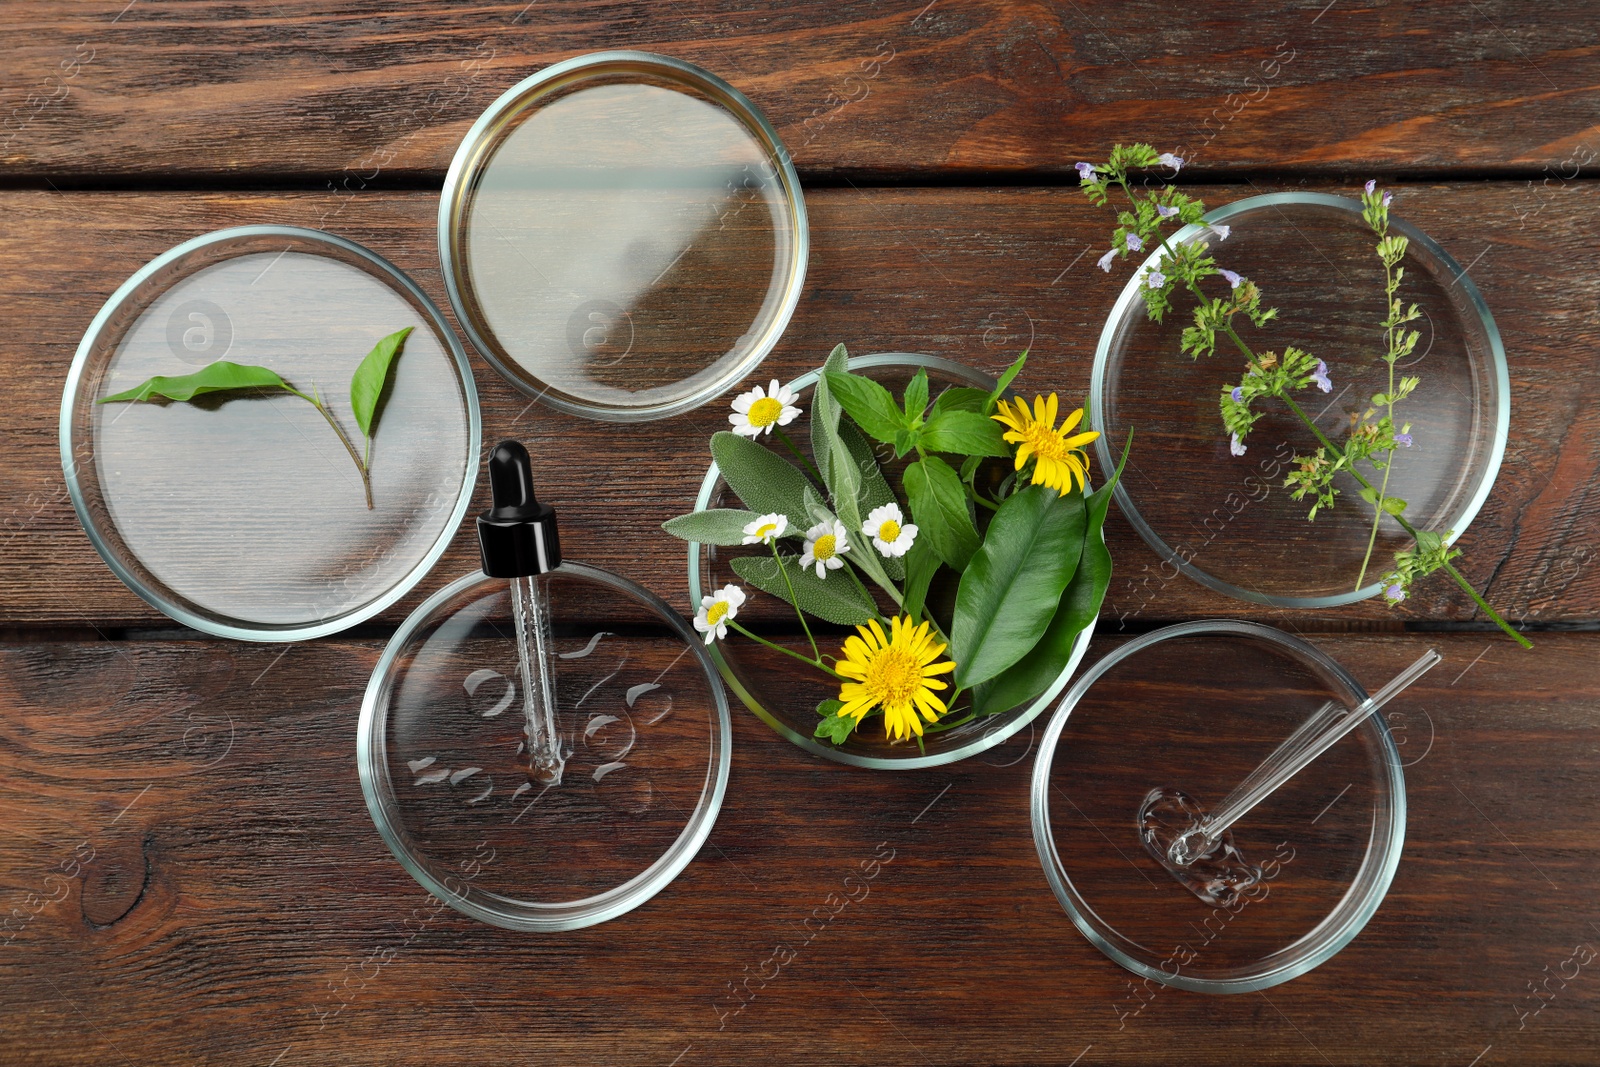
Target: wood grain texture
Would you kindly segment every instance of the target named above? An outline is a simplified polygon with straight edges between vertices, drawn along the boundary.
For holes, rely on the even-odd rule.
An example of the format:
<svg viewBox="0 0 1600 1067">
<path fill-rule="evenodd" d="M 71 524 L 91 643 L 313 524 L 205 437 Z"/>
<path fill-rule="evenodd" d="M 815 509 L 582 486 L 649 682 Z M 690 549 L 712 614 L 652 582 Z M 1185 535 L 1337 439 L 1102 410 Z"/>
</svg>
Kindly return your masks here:
<svg viewBox="0 0 1600 1067">
<path fill-rule="evenodd" d="M 101 562 L 76 524 L 63 484 L 56 438 L 58 401 L 76 342 L 105 297 L 143 263 L 185 237 L 240 223 L 314 224 L 346 235 L 389 257 L 443 304 L 434 241 L 434 196 L 420 193 L 336 197 L 293 193 L 57 193 L 14 191 L 0 195 L 9 226 L 0 240 L 0 363 L 13 385 L 0 414 L 6 473 L 0 487 L 0 624 L 110 627 L 159 621 Z M 1124 278 L 1093 269 L 1106 237 L 1105 216 L 1067 189 L 840 189 L 811 192 L 813 250 L 805 295 L 785 337 L 758 375 L 787 379 L 812 367 L 841 339 L 856 352 L 922 350 L 997 372 L 1024 346 L 1035 354 L 1023 387 L 1082 395 L 1101 325 Z M 1587 355 L 1600 343 L 1600 256 L 1570 220 L 1592 211 L 1600 194 L 1581 182 L 1541 203 L 1509 184 L 1403 185 L 1397 210 L 1436 238 L 1472 271 L 1499 323 L 1511 367 L 1513 422 L 1506 456 L 1493 494 L 1462 542 L 1467 573 L 1510 618 L 1552 621 L 1600 619 L 1600 568 L 1595 568 L 1596 472 L 1600 464 L 1600 365 Z M 535 454 L 543 492 L 561 513 L 567 555 L 623 572 L 678 606 L 687 606 L 683 552 L 657 525 L 691 506 L 707 462 L 705 437 L 726 420 L 720 403 L 676 419 L 625 427 L 581 421 L 533 404 L 474 358 L 487 442 L 516 434 Z M 1401 612 L 1372 603 L 1318 613 L 1271 611 L 1231 600 L 1171 573 L 1115 513 L 1109 527 L 1118 570 L 1109 594 L 1106 625 L 1216 614 L 1316 625 L 1332 620 L 1408 621 L 1472 619 L 1471 601 L 1443 580 L 1423 584 Z M 476 566 L 476 546 L 468 529 L 420 587 L 382 618 L 398 621 L 426 594 Z M 1255 184 L 1199 189 L 1214 205 L 1284 185 Z M 1297 524 L 1287 535 L 1309 538 L 1316 528 Z"/>
<path fill-rule="evenodd" d="M 7 64 L 0 74 L 0 163 L 10 176 L 316 174 L 337 188 L 360 188 L 393 175 L 441 174 L 470 122 L 504 89 L 553 61 L 602 48 L 639 48 L 682 57 L 723 75 L 768 114 L 807 173 L 858 176 L 978 172 L 1067 173 L 1078 158 L 1098 158 L 1113 141 L 1138 136 L 1183 151 L 1205 168 L 1518 169 L 1564 180 L 1593 164 L 1599 151 L 1600 58 L 1592 7 L 1583 0 L 1542 5 L 1535 21 L 1514 1 L 1352 4 L 1278 0 L 1251 8 L 1247 19 L 1227 5 L 1010 0 L 741 4 L 720 0 L 572 2 L 374 5 L 337 0 L 296 0 L 250 8 L 199 0 L 97 0 L 69 5 L 30 0 L 6 7 Z"/>
<path fill-rule="evenodd" d="M 971 764 L 903 774 L 849 770 L 806 756 L 738 708 L 732 783 L 708 845 L 672 886 L 638 910 L 601 927 L 547 937 L 504 932 L 437 908 L 389 855 L 368 818 L 353 764 L 353 724 L 378 643 L 324 641 L 278 649 L 211 642 L 61 642 L 0 650 L 0 904 L 8 919 L 0 959 L 0 1027 L 10 1063 L 364 1063 L 556 1062 L 577 1063 L 1167 1063 L 1177 1046 L 1193 1064 L 1263 1063 L 1406 1064 L 1479 1063 L 1582 1063 L 1600 1035 L 1600 978 L 1589 965 L 1538 1001 L 1529 994 L 1582 945 L 1600 946 L 1600 848 L 1591 829 L 1600 813 L 1600 677 L 1587 636 L 1548 635 L 1530 655 L 1465 634 L 1434 639 L 1447 661 L 1395 705 L 1410 798 L 1405 853 L 1387 900 L 1351 946 L 1310 974 L 1264 993 L 1222 998 L 1140 987 L 1079 935 L 1049 892 L 1029 833 L 1027 794 L 1036 737 L 1028 731 Z M 1348 635 L 1315 639 L 1372 688 L 1416 656 L 1422 637 Z M 778 945 L 796 955 L 773 976 Z M 1098 639 L 1091 660 L 1117 644 Z"/>
</svg>

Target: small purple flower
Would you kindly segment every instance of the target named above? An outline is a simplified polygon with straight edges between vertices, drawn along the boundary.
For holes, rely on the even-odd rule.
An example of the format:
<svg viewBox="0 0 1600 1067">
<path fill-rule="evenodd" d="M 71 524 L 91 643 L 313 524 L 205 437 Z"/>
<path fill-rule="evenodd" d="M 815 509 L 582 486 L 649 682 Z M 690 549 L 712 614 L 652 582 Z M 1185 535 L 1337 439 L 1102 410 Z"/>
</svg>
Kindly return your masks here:
<svg viewBox="0 0 1600 1067">
<path fill-rule="evenodd" d="M 1117 253 L 1114 248 L 1106 253 L 1097 261 L 1097 265 L 1104 271 L 1109 273 Z"/>
<path fill-rule="evenodd" d="M 1158 270 L 1152 269 L 1146 274 L 1146 283 L 1149 289 L 1159 289 L 1163 287 L 1167 280 L 1166 276 Z"/>
<path fill-rule="evenodd" d="M 1236 403 L 1243 403 L 1242 387 L 1236 386 L 1231 390 L 1231 398 Z"/>
<path fill-rule="evenodd" d="M 1238 273 L 1225 269 L 1219 269 L 1220 275 L 1229 282 L 1231 288 L 1237 289 L 1243 279 Z"/>
<path fill-rule="evenodd" d="M 1375 190 L 1376 184 L 1375 179 L 1369 179 L 1365 184 L 1364 188 L 1367 195 L 1371 195 Z"/>
<path fill-rule="evenodd" d="M 1074 165 L 1080 177 L 1080 182 L 1093 182 L 1095 178 L 1097 168 L 1092 164 L 1085 162 L 1079 162 Z"/>
<path fill-rule="evenodd" d="M 1318 359 L 1316 371 L 1312 374 L 1312 381 L 1316 383 L 1318 387 L 1323 393 L 1331 392 L 1332 384 L 1327 375 L 1327 367 L 1324 361 Z"/>
<path fill-rule="evenodd" d="M 1247 448 L 1241 441 L 1237 433 L 1233 433 L 1231 439 L 1230 448 L 1231 454 L 1237 457 L 1245 455 Z"/>
<path fill-rule="evenodd" d="M 1391 604 L 1396 604 L 1406 599 L 1407 595 L 1406 591 L 1397 583 L 1388 585 L 1384 592 L 1385 597 Z"/>
<path fill-rule="evenodd" d="M 1394 441 L 1398 444 L 1408 448 L 1413 446 L 1413 436 L 1409 433 L 1399 433 L 1394 435 Z"/>
<path fill-rule="evenodd" d="M 1217 236 L 1219 240 L 1227 240 L 1231 234 L 1231 227 L 1224 224 L 1218 224 L 1210 227 Z"/>
<path fill-rule="evenodd" d="M 1179 214 L 1180 210 L 1178 207 L 1170 206 L 1157 205 L 1156 209 L 1159 215 L 1164 218 L 1169 218 Z"/>
<path fill-rule="evenodd" d="M 1386 191 L 1383 195 L 1381 202 L 1384 208 L 1388 208 L 1392 201 L 1393 197 L 1392 192 Z"/>
<path fill-rule="evenodd" d="M 1137 234 L 1131 233 L 1127 233 L 1125 236 L 1126 245 L 1129 250 L 1134 252 L 1141 251 L 1143 247 L 1142 241 Z"/>
<path fill-rule="evenodd" d="M 1162 153 L 1158 158 L 1158 163 L 1171 168 L 1175 173 L 1180 170 L 1184 163 L 1183 159 L 1171 153 Z"/>
</svg>

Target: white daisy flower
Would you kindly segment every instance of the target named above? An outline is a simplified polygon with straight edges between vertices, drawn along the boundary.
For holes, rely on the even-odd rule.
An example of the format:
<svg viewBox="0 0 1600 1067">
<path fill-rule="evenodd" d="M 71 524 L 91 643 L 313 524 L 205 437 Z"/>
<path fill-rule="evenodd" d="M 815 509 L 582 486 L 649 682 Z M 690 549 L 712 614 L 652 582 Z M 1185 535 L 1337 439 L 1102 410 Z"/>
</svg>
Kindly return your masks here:
<svg viewBox="0 0 1600 1067">
<path fill-rule="evenodd" d="M 771 431 L 774 426 L 786 426 L 801 414 L 801 409 L 795 405 L 796 395 L 786 386 L 773 379 L 765 390 L 759 384 L 753 389 L 736 397 L 732 403 L 733 413 L 728 417 L 736 434 L 752 438 Z"/>
<path fill-rule="evenodd" d="M 705 634 L 705 643 L 709 646 L 715 639 L 725 639 L 727 635 L 727 622 L 736 616 L 738 610 L 746 600 L 746 595 L 738 585 L 728 584 L 713 595 L 703 596 L 701 606 L 694 619 L 694 625 L 697 631 Z"/>
<path fill-rule="evenodd" d="M 744 535 L 742 543 L 747 545 L 756 543 L 771 544 L 775 539 L 784 535 L 787 530 L 788 522 L 787 516 L 779 513 L 770 513 L 761 516 L 744 526 L 743 531 Z"/>
<path fill-rule="evenodd" d="M 801 569 L 814 566 L 818 578 L 826 578 L 826 570 L 837 570 L 843 566 L 842 554 L 849 550 L 846 531 L 842 523 L 835 519 L 819 523 L 807 531 L 803 554 L 800 558 Z"/>
<path fill-rule="evenodd" d="M 863 526 L 862 532 L 873 539 L 874 546 L 884 557 L 901 557 L 910 549 L 918 532 L 917 525 L 905 523 L 898 504 L 891 502 L 874 509 Z"/>
</svg>

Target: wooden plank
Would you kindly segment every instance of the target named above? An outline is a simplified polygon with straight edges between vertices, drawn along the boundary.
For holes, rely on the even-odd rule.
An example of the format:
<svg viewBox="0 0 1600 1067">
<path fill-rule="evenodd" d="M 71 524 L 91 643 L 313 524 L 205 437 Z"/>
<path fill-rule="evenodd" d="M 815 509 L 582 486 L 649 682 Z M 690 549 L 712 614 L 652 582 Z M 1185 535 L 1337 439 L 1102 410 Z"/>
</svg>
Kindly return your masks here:
<svg viewBox="0 0 1600 1067">
<path fill-rule="evenodd" d="M 442 304 L 433 234 L 435 197 L 419 193 L 338 198 L 296 193 L 55 193 L 12 191 L 0 197 L 10 227 L 0 239 L 0 285 L 10 295 L 0 355 L 11 389 L 0 415 L 6 476 L 0 482 L 0 624 L 106 627 L 160 621 L 109 573 L 78 528 L 63 486 L 56 437 L 60 393 L 76 342 L 102 300 L 142 263 L 182 239 L 210 229 L 248 222 L 319 224 L 367 244 L 405 268 Z M 931 351 L 995 372 L 1027 345 L 1035 355 L 1025 386 L 1076 396 L 1086 389 L 1098 332 L 1120 283 L 1092 266 L 1105 237 L 1104 217 L 1069 189 L 814 189 L 813 252 L 805 295 L 791 326 L 759 376 L 788 378 L 810 368 L 839 340 L 857 351 Z M 1547 202 L 1530 201 L 1516 184 L 1404 186 L 1400 210 L 1470 265 L 1505 337 L 1512 373 L 1512 434 L 1495 491 L 1464 540 L 1466 573 L 1511 617 L 1550 621 L 1600 618 L 1600 572 L 1593 564 L 1600 365 L 1581 356 L 1595 347 L 1600 262 L 1571 219 L 1583 216 L 1600 194 L 1581 184 Z M 573 419 L 531 404 L 475 359 L 487 441 L 519 435 L 539 459 L 543 490 L 560 511 L 568 555 L 628 574 L 676 605 L 687 604 L 682 549 L 656 526 L 691 505 L 704 471 L 706 435 L 726 420 L 720 403 L 681 418 L 625 427 Z M 1335 620 L 1410 621 L 1471 619 L 1471 601 L 1444 581 L 1432 581 L 1397 612 L 1376 603 L 1315 613 L 1271 611 L 1228 599 L 1164 569 L 1122 520 L 1113 517 L 1110 533 L 1119 571 L 1109 594 L 1106 625 L 1208 615 L 1259 617 L 1316 626 Z M 427 593 L 475 567 L 476 547 L 468 529 L 417 591 L 383 617 L 397 621 Z M 1204 188 L 1214 204 L 1278 186 Z"/>
<path fill-rule="evenodd" d="M 849 1062 L 1164 1063 L 1180 1045 L 1190 1063 L 1355 1064 L 1581 1063 L 1600 1038 L 1600 982 L 1573 954 L 1600 946 L 1596 906 L 1600 675 L 1591 635 L 1547 635 L 1530 655 L 1478 636 L 1341 635 L 1315 640 L 1373 688 L 1433 643 L 1447 660 L 1391 709 L 1405 756 L 1410 809 L 1404 856 L 1388 897 L 1361 935 L 1329 963 L 1265 994 L 1216 997 L 1141 988 L 1079 935 L 1048 890 L 1030 835 L 1027 800 L 1036 732 L 963 765 L 909 773 L 859 772 L 812 759 L 736 709 L 733 780 L 709 844 L 674 883 L 641 909 L 600 927 L 560 935 L 509 934 L 438 908 L 392 859 L 370 823 L 352 764 L 353 722 L 378 643 L 323 641 L 277 649 L 217 642 L 95 642 L 0 647 L 0 907 L 8 916 L 0 1033 L 16 1062 L 484 1063 L 526 1048 L 555 1063 Z M 1091 659 L 1117 644 L 1097 639 Z"/>
<path fill-rule="evenodd" d="M 381 16 L 346 0 L 295 0 L 248 10 L 197 0 L 105 0 L 69 5 L 30 0 L 6 7 L 8 62 L 0 77 L 0 162 L 10 176 L 128 176 L 290 173 L 323 176 L 332 188 L 356 188 L 397 175 L 441 175 L 470 122 L 508 86 L 553 61 L 596 49 L 639 48 L 681 57 L 720 73 L 764 108 L 807 173 L 840 176 L 992 172 L 1067 174 L 1078 159 L 1099 157 L 1113 141 L 1138 138 L 1181 150 L 1205 167 L 1519 170 L 1562 182 L 1591 167 L 1600 148 L 1594 117 L 1600 94 L 1593 10 L 1584 0 L 1560 0 L 1529 12 L 1507 0 L 1396 6 L 1279 1 L 1254 7 L 1245 20 L 1227 3 L 1190 4 L 1180 15 L 1154 0 L 1117 4 L 1007 0 L 754 6 L 723 1 L 571 3 L 558 0 L 418 4 Z"/>
</svg>

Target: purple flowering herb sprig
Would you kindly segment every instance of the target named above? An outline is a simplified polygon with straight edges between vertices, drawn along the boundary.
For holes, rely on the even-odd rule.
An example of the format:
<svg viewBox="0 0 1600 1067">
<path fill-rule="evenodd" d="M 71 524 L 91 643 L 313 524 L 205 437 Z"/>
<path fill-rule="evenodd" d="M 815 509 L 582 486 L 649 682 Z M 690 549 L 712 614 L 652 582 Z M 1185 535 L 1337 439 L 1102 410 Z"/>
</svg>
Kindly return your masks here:
<svg viewBox="0 0 1600 1067">
<path fill-rule="evenodd" d="M 1174 245 L 1160 232 L 1165 223 L 1202 225 L 1204 203 L 1169 186 L 1154 191 L 1130 186 L 1129 171 L 1168 167 L 1175 174 L 1184 161 L 1144 144 L 1115 145 L 1106 164 L 1077 163 L 1082 191 L 1098 206 L 1108 206 L 1112 188 L 1121 190 L 1132 210 L 1119 211 L 1111 249 L 1098 262 L 1109 273 L 1116 258 L 1157 243 L 1160 267 L 1146 267 L 1139 291 L 1151 319 L 1159 323 L 1172 304 L 1171 295 L 1181 285 L 1196 299 L 1195 324 L 1184 329 L 1180 349 L 1192 358 L 1215 353 L 1218 333 L 1225 335 L 1248 362 L 1240 383 L 1220 390 L 1219 406 L 1233 456 L 1245 455 L 1244 439 L 1258 416 L 1251 403 L 1268 397 L 1283 402 L 1317 438 L 1320 448 L 1308 455 L 1296 455 L 1285 483 L 1294 499 L 1315 498 L 1307 518 L 1332 505 L 1339 492 L 1332 482 L 1339 473 L 1347 473 L 1360 485 L 1360 496 L 1374 508 L 1373 530 L 1356 588 L 1360 590 L 1383 515 L 1390 515 L 1414 541 L 1414 548 L 1395 553 L 1395 568 L 1382 577 L 1384 597 L 1393 605 L 1406 599 L 1415 580 L 1444 569 L 1495 624 L 1525 649 L 1532 643 L 1512 628 L 1453 565 L 1460 552 L 1449 545 L 1454 534 L 1418 530 L 1405 518 L 1406 501 L 1386 494 L 1394 450 L 1413 445 L 1410 424 L 1395 428 L 1394 408 L 1419 386 L 1419 378 L 1394 376 L 1396 363 L 1413 352 L 1419 335 L 1402 327 L 1421 316 L 1415 305 L 1405 309 L 1397 298 L 1408 241 L 1387 231 L 1392 194 L 1368 181 L 1362 195 L 1363 218 L 1379 239 L 1377 250 L 1386 277 L 1385 360 L 1390 371 L 1388 389 L 1372 396 L 1370 408 L 1354 418 L 1344 447 L 1333 443 L 1296 402 L 1292 392 L 1314 386 L 1327 393 L 1333 385 L 1325 363 L 1294 347 L 1286 347 L 1283 360 L 1268 352 L 1258 356 L 1235 330 L 1234 320 L 1242 311 L 1259 329 L 1276 316 L 1276 309 L 1261 307 L 1261 292 L 1249 279 L 1218 266 L 1210 253 L 1211 240 L 1228 238 L 1227 226 L 1212 226 L 1199 238 Z M 1222 297 L 1208 297 L 1200 283 L 1217 275 L 1230 287 Z M 1384 476 L 1377 487 L 1355 466 L 1362 461 Z"/>
</svg>

